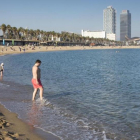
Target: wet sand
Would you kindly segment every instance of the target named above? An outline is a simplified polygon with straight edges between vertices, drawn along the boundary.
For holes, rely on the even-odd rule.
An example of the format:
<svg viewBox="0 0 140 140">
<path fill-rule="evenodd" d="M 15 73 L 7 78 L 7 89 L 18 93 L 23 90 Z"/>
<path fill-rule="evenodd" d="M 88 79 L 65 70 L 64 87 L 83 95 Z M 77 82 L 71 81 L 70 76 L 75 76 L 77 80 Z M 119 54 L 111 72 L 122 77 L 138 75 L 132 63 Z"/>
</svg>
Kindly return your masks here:
<svg viewBox="0 0 140 140">
<path fill-rule="evenodd" d="M 37 129 L 32 126 L 32 127 L 22 121 L 23 120 L 18 119 L 16 114 L 11 112 L 5 108 L 5 107 L 0 104 L 0 140 L 61 140 L 57 138 L 51 134 L 43 132 L 43 131 Z"/>
<path fill-rule="evenodd" d="M 37 47 L 29 46 L 22 47 L 20 46 L 13 46 L 15 47 L 8 46 L 10 47 L 4 46 L 0 46 L 0 55 L 13 54 L 25 53 L 40 52 L 54 51 L 58 51 L 73 50 L 87 50 L 102 49 L 136 49 L 140 48 L 140 46 L 55 46 L 57 47 L 53 46 L 35 46 Z"/>
<path fill-rule="evenodd" d="M 1 105 L 0 106 L 0 139 L 8 140 L 19 139 L 25 140 L 27 139 L 31 139 L 42 140 L 44 139 L 34 134 L 33 133 L 26 124 L 19 119 L 18 119 L 16 114 L 12 113 L 6 109 Z"/>
</svg>

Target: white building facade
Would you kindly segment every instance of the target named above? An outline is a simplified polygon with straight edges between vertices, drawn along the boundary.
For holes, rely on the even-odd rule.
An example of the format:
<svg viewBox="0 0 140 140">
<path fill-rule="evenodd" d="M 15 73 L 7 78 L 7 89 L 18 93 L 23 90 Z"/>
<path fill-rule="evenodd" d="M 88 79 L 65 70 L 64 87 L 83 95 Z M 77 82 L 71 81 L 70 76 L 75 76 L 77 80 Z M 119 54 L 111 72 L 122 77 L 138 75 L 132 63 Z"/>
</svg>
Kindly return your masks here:
<svg viewBox="0 0 140 140">
<path fill-rule="evenodd" d="M 111 40 L 116 41 L 116 34 L 112 34 L 114 33 L 110 34 L 106 34 L 106 39 L 107 39 Z"/>
<path fill-rule="evenodd" d="M 96 38 L 106 38 L 106 34 L 105 31 L 94 31 L 84 30 L 86 31 L 82 30 L 81 33 L 82 31 L 82 36 L 84 37 L 88 37 L 93 38 L 91 37 Z"/>
<path fill-rule="evenodd" d="M 81 32 L 83 37 L 87 37 L 92 38 L 92 37 L 95 38 L 100 38 L 107 39 L 115 41 L 116 39 L 116 34 L 110 33 L 108 34 L 104 31 L 92 31 L 86 30 L 82 30 Z"/>
</svg>

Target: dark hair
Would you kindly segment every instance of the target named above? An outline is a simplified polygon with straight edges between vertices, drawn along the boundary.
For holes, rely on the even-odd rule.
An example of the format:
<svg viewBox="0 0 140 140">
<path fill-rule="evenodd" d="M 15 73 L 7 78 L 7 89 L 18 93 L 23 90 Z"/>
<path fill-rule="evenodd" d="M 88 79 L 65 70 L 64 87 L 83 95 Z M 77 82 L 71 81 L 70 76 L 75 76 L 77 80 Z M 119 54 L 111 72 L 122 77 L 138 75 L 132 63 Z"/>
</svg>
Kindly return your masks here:
<svg viewBox="0 0 140 140">
<path fill-rule="evenodd" d="M 41 63 L 41 61 L 40 60 L 36 60 L 35 64 L 36 63 Z"/>
</svg>

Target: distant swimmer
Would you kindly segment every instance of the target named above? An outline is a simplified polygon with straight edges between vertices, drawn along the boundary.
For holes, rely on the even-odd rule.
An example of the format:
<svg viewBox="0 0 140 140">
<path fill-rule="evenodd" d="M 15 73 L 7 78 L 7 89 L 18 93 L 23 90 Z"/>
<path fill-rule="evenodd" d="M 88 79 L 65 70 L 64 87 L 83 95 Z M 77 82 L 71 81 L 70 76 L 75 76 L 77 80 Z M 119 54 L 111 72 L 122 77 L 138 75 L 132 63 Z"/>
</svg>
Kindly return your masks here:
<svg viewBox="0 0 140 140">
<path fill-rule="evenodd" d="M 41 77 L 41 69 L 38 67 L 41 65 L 41 61 L 40 60 L 36 60 L 35 64 L 32 68 L 32 75 L 33 73 L 32 83 L 34 88 L 32 100 L 35 100 L 35 98 L 38 88 L 40 91 L 40 100 L 43 100 L 43 86 L 40 79 Z"/>
<path fill-rule="evenodd" d="M 0 68 L 1 78 L 3 76 L 4 68 L 4 63 L 1 63 Z"/>
</svg>

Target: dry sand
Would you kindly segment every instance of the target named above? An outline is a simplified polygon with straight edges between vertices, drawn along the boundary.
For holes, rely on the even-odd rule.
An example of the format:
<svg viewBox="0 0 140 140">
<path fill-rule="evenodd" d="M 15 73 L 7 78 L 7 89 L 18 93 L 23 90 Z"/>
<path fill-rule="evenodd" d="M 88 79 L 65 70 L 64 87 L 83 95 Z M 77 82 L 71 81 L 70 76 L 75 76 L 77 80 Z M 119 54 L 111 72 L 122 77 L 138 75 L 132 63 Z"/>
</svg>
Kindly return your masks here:
<svg viewBox="0 0 140 140">
<path fill-rule="evenodd" d="M 24 53 L 24 49 L 25 49 L 25 53 L 39 52 L 54 51 L 70 50 L 85 50 L 100 49 L 133 49 L 140 48 L 140 46 L 92 46 L 94 47 L 90 46 L 56 46 L 58 47 L 51 46 L 45 47 L 47 46 L 35 46 L 37 47 L 29 46 L 22 47 L 20 45 L 20 49 L 19 46 L 10 47 L 10 46 L 8 47 L 4 46 L 0 46 L 0 55 L 13 54 L 15 54 Z M 21 51 L 20 50 L 21 47 Z"/>
</svg>

